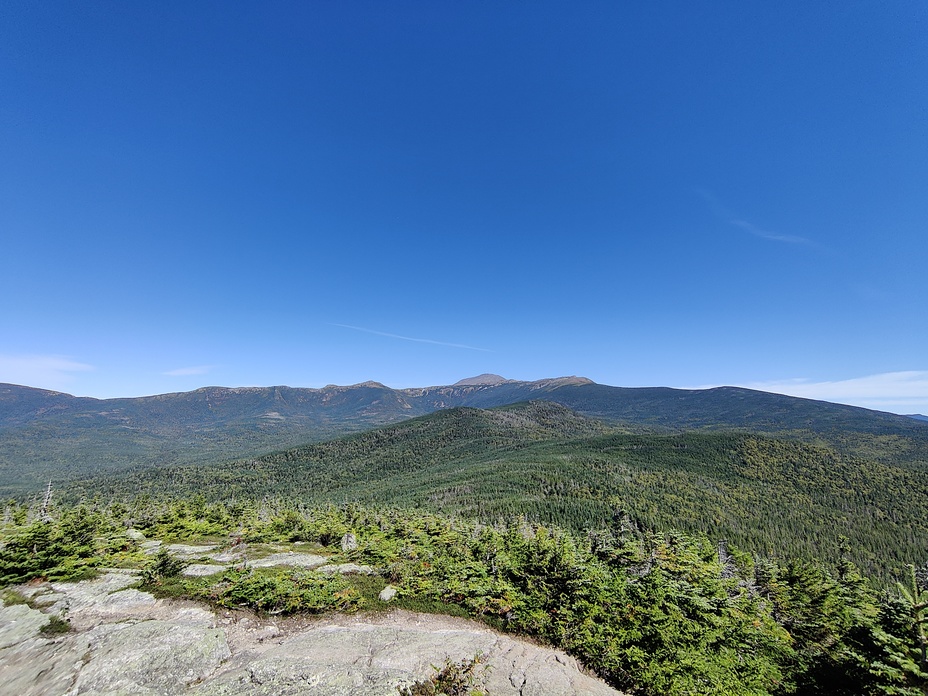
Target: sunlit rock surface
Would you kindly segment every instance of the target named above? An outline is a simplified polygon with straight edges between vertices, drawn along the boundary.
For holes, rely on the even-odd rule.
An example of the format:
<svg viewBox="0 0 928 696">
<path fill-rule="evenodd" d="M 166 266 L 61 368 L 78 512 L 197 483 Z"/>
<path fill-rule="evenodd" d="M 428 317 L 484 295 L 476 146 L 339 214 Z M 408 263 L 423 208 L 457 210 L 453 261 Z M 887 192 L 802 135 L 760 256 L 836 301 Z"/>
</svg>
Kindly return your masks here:
<svg viewBox="0 0 928 696">
<path fill-rule="evenodd" d="M 574 660 L 561 652 L 514 639 L 467 620 L 399 611 L 383 614 L 269 618 L 242 611 L 215 612 L 193 602 L 157 599 L 129 587 L 136 579 L 130 572 L 109 572 L 92 582 L 43 584 L 18 588 L 36 608 L 20 604 L 0 608 L 0 691 L 21 696 L 75 696 L 79 694 L 159 696 L 182 694 L 205 696 L 257 694 L 335 696 L 395 696 L 401 687 L 434 676 L 436 666 L 480 658 L 476 673 L 481 687 L 495 696 L 562 696 L 566 694 L 606 695 L 619 693 L 581 671 Z M 70 622 L 70 632 L 46 636 L 41 631 L 53 614 Z"/>
</svg>

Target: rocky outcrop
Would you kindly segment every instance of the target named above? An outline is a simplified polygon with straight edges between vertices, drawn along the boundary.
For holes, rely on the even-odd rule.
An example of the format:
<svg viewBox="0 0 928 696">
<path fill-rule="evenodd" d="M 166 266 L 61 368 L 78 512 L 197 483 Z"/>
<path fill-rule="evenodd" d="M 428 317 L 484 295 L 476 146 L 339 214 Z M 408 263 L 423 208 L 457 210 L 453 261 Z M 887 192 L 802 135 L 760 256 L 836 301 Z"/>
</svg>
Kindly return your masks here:
<svg viewBox="0 0 928 696">
<path fill-rule="evenodd" d="M 0 635 L 14 636 L 16 641 L 7 640 L 0 652 L 0 682 L 8 693 L 24 696 L 95 694 L 134 694 L 145 696 L 180 693 L 214 673 L 231 655 L 224 632 L 216 627 L 213 613 L 192 604 L 161 602 L 149 594 L 127 587 L 137 579 L 130 573 L 110 573 L 97 580 L 78 583 L 62 583 L 20 588 L 37 609 L 19 605 L 0 609 Z M 68 633 L 44 636 L 41 629 L 53 616 L 62 617 L 72 625 Z"/>
<path fill-rule="evenodd" d="M 0 606 L 0 683 L 4 692 L 24 696 L 107 694 L 225 696 L 252 694 L 335 696 L 397 696 L 400 688 L 431 677 L 441 665 L 479 659 L 477 673 L 480 686 L 495 696 L 560 696 L 565 694 L 616 695 L 613 689 L 581 671 L 573 659 L 560 652 L 501 635 L 472 621 L 396 610 L 385 614 L 337 615 L 320 618 L 261 618 L 249 612 L 231 611 L 218 614 L 190 601 L 161 600 L 129 587 L 135 580 L 133 574 L 112 572 L 92 582 L 55 583 L 19 588 L 33 605 Z M 41 630 L 53 614 L 70 620 L 70 632 L 48 637 Z"/>
<path fill-rule="evenodd" d="M 574 660 L 559 652 L 502 636 L 472 622 L 445 617 L 397 611 L 386 615 L 353 617 L 339 616 L 303 629 L 284 640 L 278 640 L 261 654 L 250 657 L 245 664 L 230 669 L 192 691 L 196 696 L 217 696 L 259 694 L 290 696 L 310 692 L 322 696 L 397 696 L 399 688 L 435 674 L 435 666 L 471 660 L 478 656 L 477 682 L 485 690 L 493 695 L 549 696 L 571 694 L 604 695 L 617 693 L 604 684 L 580 672 Z"/>
<path fill-rule="evenodd" d="M 41 612 L 35 610 L 23 604 L 8 606 L 0 606 L 0 650 L 16 645 L 37 635 L 42 627 L 49 623 L 49 617 Z"/>
<path fill-rule="evenodd" d="M 328 562 L 327 557 L 314 554 L 294 552 L 283 552 L 271 554 L 263 558 L 249 561 L 249 565 L 257 568 L 278 566 L 283 565 L 310 569 L 318 567 Z"/>
</svg>

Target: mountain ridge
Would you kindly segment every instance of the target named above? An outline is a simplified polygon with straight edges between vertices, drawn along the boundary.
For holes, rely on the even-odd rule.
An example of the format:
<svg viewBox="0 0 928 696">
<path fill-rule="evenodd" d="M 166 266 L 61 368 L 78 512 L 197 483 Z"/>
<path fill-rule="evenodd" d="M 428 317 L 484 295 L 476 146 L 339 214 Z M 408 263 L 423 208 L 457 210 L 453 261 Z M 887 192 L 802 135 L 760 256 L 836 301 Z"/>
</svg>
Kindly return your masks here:
<svg viewBox="0 0 928 696">
<path fill-rule="evenodd" d="M 901 414 L 813 399 L 726 385 L 697 389 L 666 387 L 621 387 L 597 383 L 585 377 L 566 376 L 527 381 L 506 379 L 498 375 L 485 373 L 474 377 L 463 379 L 449 385 L 394 388 L 373 380 L 347 385 L 329 384 L 320 388 L 282 385 L 229 387 L 217 385 L 209 385 L 186 391 L 171 392 L 135 397 L 119 397 L 103 398 L 73 395 L 65 392 L 11 383 L 0 383 L 0 427 L 4 426 L 14 404 L 34 401 L 39 398 L 56 401 L 55 406 L 78 404 L 94 405 L 157 402 L 173 399 L 200 396 L 226 398 L 231 395 L 265 395 L 271 391 L 278 400 L 284 394 L 331 394 L 363 389 L 381 390 L 409 397 L 416 397 L 455 393 L 465 394 L 510 385 L 532 390 L 573 386 L 589 386 L 621 391 L 628 394 L 671 393 L 683 397 L 716 393 L 763 394 L 795 402 L 824 404 L 847 411 L 875 413 L 903 423 L 905 419 L 922 420 L 928 417 L 920 414 Z M 36 408 L 36 414 L 46 412 L 50 407 Z"/>
<path fill-rule="evenodd" d="M 43 486 L 49 478 L 60 480 L 105 471 L 241 458 L 329 439 L 460 406 L 485 409 L 532 400 L 550 401 L 613 425 L 669 432 L 691 430 L 738 430 L 791 436 L 813 442 L 824 441 L 843 451 L 862 452 L 881 461 L 901 461 L 928 468 L 928 423 L 906 416 L 734 387 L 688 390 L 665 387 L 620 387 L 598 384 L 581 377 L 561 377 L 532 381 L 496 380 L 497 376 L 479 375 L 456 385 L 393 389 L 373 380 L 350 386 L 329 385 L 323 388 L 265 387 L 202 387 L 196 390 L 132 398 L 98 399 L 11 384 L 0 384 L 0 495 L 17 494 Z"/>
</svg>

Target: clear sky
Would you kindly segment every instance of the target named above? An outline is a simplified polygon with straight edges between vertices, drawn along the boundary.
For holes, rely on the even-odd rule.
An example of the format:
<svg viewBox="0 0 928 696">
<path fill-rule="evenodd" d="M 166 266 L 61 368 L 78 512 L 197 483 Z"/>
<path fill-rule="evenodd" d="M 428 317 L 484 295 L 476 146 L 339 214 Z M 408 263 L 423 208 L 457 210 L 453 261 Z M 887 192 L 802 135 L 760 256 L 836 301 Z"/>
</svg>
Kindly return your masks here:
<svg viewBox="0 0 928 696">
<path fill-rule="evenodd" d="M 745 385 L 905 413 L 928 412 L 928 6 L 923 0 L 812 2 L 386 2 L 42 2 L 7 0 L 0 5 L 0 380 L 103 398 L 180 391 L 211 384 L 318 386 L 376 380 L 395 387 L 444 384 L 485 371 L 524 380 L 575 374 L 618 386 Z"/>
</svg>

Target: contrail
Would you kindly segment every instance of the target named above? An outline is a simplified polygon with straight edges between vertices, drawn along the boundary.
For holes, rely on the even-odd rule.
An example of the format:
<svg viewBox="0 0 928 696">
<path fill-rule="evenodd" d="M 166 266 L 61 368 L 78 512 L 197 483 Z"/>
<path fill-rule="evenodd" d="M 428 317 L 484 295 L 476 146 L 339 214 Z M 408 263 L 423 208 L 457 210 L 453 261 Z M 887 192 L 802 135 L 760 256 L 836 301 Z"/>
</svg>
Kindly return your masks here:
<svg viewBox="0 0 928 696">
<path fill-rule="evenodd" d="M 384 332 L 374 330 L 356 326 L 335 323 L 330 325 L 336 326 L 386 337 L 415 342 L 464 349 L 485 352 L 494 352 L 488 349 L 461 344 L 439 341 L 430 339 L 410 337 Z"/>
</svg>

